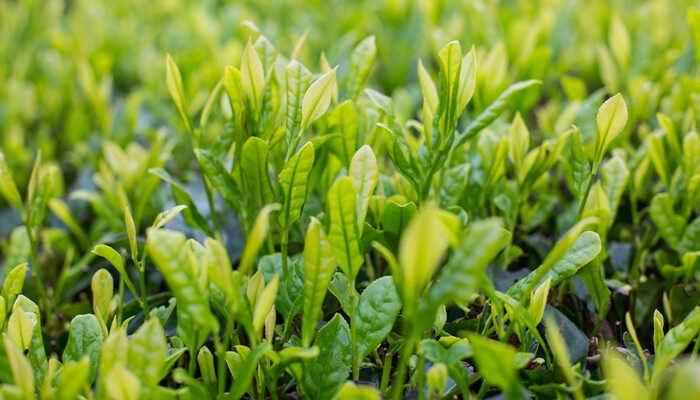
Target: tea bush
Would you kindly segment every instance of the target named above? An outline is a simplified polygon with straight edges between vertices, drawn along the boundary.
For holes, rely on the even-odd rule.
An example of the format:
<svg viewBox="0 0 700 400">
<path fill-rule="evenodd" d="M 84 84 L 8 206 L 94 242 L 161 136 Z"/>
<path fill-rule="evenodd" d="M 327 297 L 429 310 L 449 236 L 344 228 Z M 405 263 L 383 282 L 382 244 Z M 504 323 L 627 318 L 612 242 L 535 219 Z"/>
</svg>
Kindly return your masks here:
<svg viewBox="0 0 700 400">
<path fill-rule="evenodd" d="M 225 2 L 48 1 L 0 2 L 0 195 L 0 262 L 0 399 L 220 399 L 539 398 L 692 399 L 700 394 L 700 290 L 700 66 L 700 9 L 690 1 L 609 2 L 604 1 L 466 2 L 433 1 Z"/>
</svg>

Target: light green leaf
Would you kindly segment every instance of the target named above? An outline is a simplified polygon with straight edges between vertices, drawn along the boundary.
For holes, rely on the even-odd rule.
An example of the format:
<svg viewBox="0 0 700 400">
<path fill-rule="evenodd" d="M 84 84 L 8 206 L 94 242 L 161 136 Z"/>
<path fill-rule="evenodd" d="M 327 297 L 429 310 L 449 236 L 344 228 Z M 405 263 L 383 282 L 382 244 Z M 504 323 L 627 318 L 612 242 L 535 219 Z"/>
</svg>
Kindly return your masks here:
<svg viewBox="0 0 700 400">
<path fill-rule="evenodd" d="M 513 163 L 515 170 L 519 177 L 524 176 L 526 172 L 523 168 L 523 161 L 528 151 L 530 136 L 528 129 L 519 112 L 517 113 L 510 127 L 508 134 L 509 146 L 508 145 L 510 159 Z"/>
<path fill-rule="evenodd" d="M 552 275 L 552 283 L 555 285 L 568 278 L 597 255 L 601 250 L 600 238 L 594 231 L 582 235 L 583 230 L 587 227 L 598 222 L 598 218 L 590 217 L 578 222 L 561 238 L 545 258 L 540 266 L 524 278 L 514 284 L 507 292 L 510 296 L 518 299 L 524 293 L 531 293 L 547 276 Z"/>
<path fill-rule="evenodd" d="M 106 387 L 109 394 L 114 400 L 136 400 L 140 399 L 141 393 L 141 384 L 137 376 L 132 372 L 126 369 L 123 365 L 119 365 L 108 373 L 106 377 Z"/>
<path fill-rule="evenodd" d="M 12 175 L 12 174 L 7 165 L 4 154 L 0 151 L 0 192 L 9 204 L 16 208 L 20 213 L 24 213 L 21 197 Z"/>
<path fill-rule="evenodd" d="M 301 132 L 302 104 L 303 96 L 306 92 L 309 86 L 312 75 L 305 66 L 296 60 L 292 60 L 286 67 L 286 136 L 287 145 L 291 146 Z M 294 149 L 288 151 L 294 151 Z"/>
<path fill-rule="evenodd" d="M 628 115 L 627 107 L 621 94 L 619 93 L 603 103 L 599 109 L 596 118 L 597 129 L 596 130 L 595 163 L 599 163 L 602 159 L 608 148 L 613 141 L 622 131 L 627 123 Z"/>
<path fill-rule="evenodd" d="M 427 208 L 420 211 L 408 226 L 400 243 L 398 259 L 402 270 L 402 274 L 399 287 L 404 304 L 410 310 L 417 298 L 433 275 L 445 255 L 449 242 L 449 234 L 441 219 L 438 209 Z"/>
<path fill-rule="evenodd" d="M 63 363 L 66 364 L 79 362 L 83 357 L 88 356 L 90 365 L 89 382 L 93 381 L 97 373 L 99 362 L 100 352 L 104 338 L 102 330 L 97 318 L 91 314 L 83 314 L 77 316 L 71 321 L 68 340 L 63 353 Z"/>
<path fill-rule="evenodd" d="M 251 137 L 245 143 L 242 148 L 241 155 L 241 166 L 245 179 L 246 192 L 253 200 L 257 211 L 264 206 L 273 202 L 273 195 L 268 166 L 268 146 L 265 141 L 257 137 Z"/>
<path fill-rule="evenodd" d="M 242 54 L 240 74 L 242 90 L 249 103 L 253 111 L 256 112 L 260 110 L 265 83 L 265 75 L 262 63 L 258 54 L 250 38 Z"/>
<path fill-rule="evenodd" d="M 306 200 L 308 180 L 309 174 L 314 162 L 314 147 L 312 142 L 308 142 L 295 154 L 286 162 L 278 178 L 282 187 L 284 202 L 283 207 L 279 215 L 279 222 L 285 228 L 287 228 L 300 217 L 302 209 Z"/>
<path fill-rule="evenodd" d="M 7 332 L 9 337 L 13 339 L 15 342 L 23 351 L 29 349 L 34 331 L 36 322 L 21 308 L 16 308 L 9 317 Z"/>
<path fill-rule="evenodd" d="M 14 381 L 20 389 L 24 400 L 31 400 L 36 398 L 34 390 L 34 377 L 32 373 L 31 365 L 15 342 L 7 336 L 3 336 L 3 340 L 7 357 Z"/>
<path fill-rule="evenodd" d="M 580 234 L 572 244 L 573 236 L 569 233 L 578 233 L 579 228 L 575 226 L 559 241 L 555 247 L 545 259 L 540 267 L 531 272 L 524 278 L 515 283 L 507 292 L 511 296 L 517 299 L 524 294 L 529 293 L 545 279 L 551 278 L 551 284 L 556 285 L 571 277 L 580 269 L 596 257 L 601 252 L 601 242 L 598 234 L 591 231 L 586 231 Z"/>
<path fill-rule="evenodd" d="M 95 315 L 101 317 L 102 323 L 107 324 L 110 311 L 110 303 L 113 296 L 114 284 L 112 276 L 106 269 L 99 269 L 93 276 L 91 283 L 91 288 L 93 296 L 93 311 Z M 104 333 L 106 334 L 106 326 L 103 326 Z"/>
<path fill-rule="evenodd" d="M 28 263 L 22 263 L 13 268 L 6 277 L 3 283 L 2 296 L 4 297 L 8 307 L 14 304 L 16 296 L 21 293 L 27 273 L 26 271 Z"/>
<path fill-rule="evenodd" d="M 376 53 L 376 42 L 373 34 L 360 42 L 353 50 L 350 56 L 350 66 L 346 80 L 346 89 L 345 98 L 355 101 L 359 95 L 372 67 Z"/>
<path fill-rule="evenodd" d="M 350 164 L 349 175 L 352 181 L 356 194 L 357 220 L 357 227 L 363 226 L 370 200 L 377 182 L 379 174 L 376 158 L 370 146 L 364 145 L 355 153 Z"/>
<path fill-rule="evenodd" d="M 305 130 L 310 124 L 324 114 L 330 104 L 331 97 L 335 83 L 337 68 L 335 68 L 324 74 L 316 81 L 311 85 L 304 95 L 302 103 L 302 108 L 301 131 Z"/>
<path fill-rule="evenodd" d="M 364 261 L 359 249 L 359 241 L 358 228 L 356 224 L 357 219 L 356 196 L 351 178 L 347 177 L 340 177 L 329 190 L 327 200 L 330 223 L 329 240 L 336 259 L 341 268 L 344 272 L 351 280 L 355 278 L 360 268 Z"/>
<path fill-rule="evenodd" d="M 322 306 L 335 266 L 335 260 L 331 246 L 320 222 L 316 219 L 312 218 L 305 237 L 303 257 L 304 267 L 304 310 L 302 326 L 302 345 L 307 348 L 311 343 L 314 335 L 316 325 L 321 316 Z"/>
<path fill-rule="evenodd" d="M 157 229 L 162 227 L 166 224 L 176 216 L 183 210 L 187 209 L 189 207 L 185 205 L 178 205 L 158 214 L 156 217 L 152 226 Z"/>
<path fill-rule="evenodd" d="M 129 368 L 140 380 L 145 390 L 147 391 L 153 388 L 158 384 L 160 373 L 166 358 L 168 347 L 163 329 L 160 324 L 157 318 L 149 318 L 131 337 L 128 349 L 128 354 Z"/>
<path fill-rule="evenodd" d="M 177 302 L 177 309 L 187 314 L 201 325 L 209 328 L 215 332 L 218 332 L 218 324 L 210 309 L 208 296 L 198 283 L 198 274 L 187 255 L 186 239 L 184 234 L 170 230 L 149 228 L 147 232 L 147 241 L 146 246 L 151 259 L 160 271 Z"/>
<path fill-rule="evenodd" d="M 196 134 L 190 118 L 187 100 L 184 91 L 182 78 L 179 69 L 169 53 L 166 57 L 166 83 L 169 93 L 179 115 L 187 130 L 191 134 Z"/>
<path fill-rule="evenodd" d="M 401 303 L 392 278 L 391 276 L 385 276 L 374 281 L 361 293 L 357 310 L 357 340 L 358 364 L 371 352 L 377 348 L 386 337 L 392 329 L 397 316 L 401 307 Z"/>
<path fill-rule="evenodd" d="M 351 361 L 350 342 L 350 330 L 347 323 L 338 313 L 319 331 L 314 344 L 319 348 L 319 354 L 315 359 L 307 361 L 304 371 L 303 385 L 305 397 L 320 400 L 327 400 L 333 398 L 340 386 L 346 379 L 350 370 Z"/>
</svg>

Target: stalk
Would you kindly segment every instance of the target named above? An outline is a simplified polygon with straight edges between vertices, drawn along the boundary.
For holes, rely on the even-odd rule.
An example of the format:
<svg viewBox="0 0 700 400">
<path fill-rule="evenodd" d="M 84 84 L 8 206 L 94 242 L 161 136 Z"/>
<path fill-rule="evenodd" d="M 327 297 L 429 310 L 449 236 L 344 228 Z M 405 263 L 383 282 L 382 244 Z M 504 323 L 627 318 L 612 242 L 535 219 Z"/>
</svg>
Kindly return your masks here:
<svg viewBox="0 0 700 400">
<path fill-rule="evenodd" d="M 586 187 L 581 195 L 581 196 L 577 212 L 577 216 L 576 221 L 581 220 L 585 205 L 594 180 L 596 175 L 597 175 L 598 165 L 599 164 L 595 163 L 591 172 L 589 176 L 588 181 Z"/>
<path fill-rule="evenodd" d="M 360 364 L 361 360 L 359 360 L 357 348 L 356 316 L 357 309 L 356 302 L 355 277 L 349 282 L 350 298 L 350 319 L 351 341 L 351 345 L 353 372 L 353 378 L 355 381 L 359 380 L 359 376 Z"/>
<path fill-rule="evenodd" d="M 288 250 L 289 228 L 285 227 L 283 231 L 281 242 L 281 250 L 282 262 L 283 272 L 282 281 L 286 280 L 288 273 Z"/>
</svg>

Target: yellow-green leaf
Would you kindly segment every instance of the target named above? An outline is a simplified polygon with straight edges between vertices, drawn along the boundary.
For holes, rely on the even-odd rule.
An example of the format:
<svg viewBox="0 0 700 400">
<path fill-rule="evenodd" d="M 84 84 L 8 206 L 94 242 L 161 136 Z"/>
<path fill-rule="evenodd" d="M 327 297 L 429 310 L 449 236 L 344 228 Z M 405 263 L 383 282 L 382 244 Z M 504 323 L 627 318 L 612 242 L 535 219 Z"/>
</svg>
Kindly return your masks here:
<svg viewBox="0 0 700 400">
<path fill-rule="evenodd" d="M 329 239 L 336 259 L 342 270 L 351 280 L 355 278 L 360 268 L 364 261 L 361 253 L 359 249 L 359 241 L 358 228 L 356 224 L 357 218 L 356 196 L 351 178 L 347 177 L 340 177 L 333 185 L 328 193 L 327 202 L 330 221 L 330 226 Z"/>
<path fill-rule="evenodd" d="M 311 85 L 304 95 L 302 103 L 302 110 L 301 129 L 304 130 L 314 121 L 320 117 L 328 109 L 333 91 L 338 66 L 327 72 Z"/>
<path fill-rule="evenodd" d="M 378 180 L 379 172 L 376 159 L 374 153 L 369 145 L 363 145 L 355 154 L 352 159 L 350 164 L 349 175 L 352 181 L 356 194 L 357 220 L 357 226 L 362 227 L 365 219 L 370 200 Z"/>
</svg>

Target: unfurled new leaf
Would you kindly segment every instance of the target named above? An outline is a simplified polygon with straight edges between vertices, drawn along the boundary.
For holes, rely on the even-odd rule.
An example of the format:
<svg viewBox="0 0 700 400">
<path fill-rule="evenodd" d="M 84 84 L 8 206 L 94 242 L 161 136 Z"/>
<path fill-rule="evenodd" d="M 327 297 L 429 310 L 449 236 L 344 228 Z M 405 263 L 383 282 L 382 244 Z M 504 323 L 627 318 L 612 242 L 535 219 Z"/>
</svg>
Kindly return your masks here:
<svg viewBox="0 0 700 400">
<path fill-rule="evenodd" d="M 359 239 L 357 221 L 357 217 L 356 194 L 353 185 L 352 179 L 348 177 L 340 177 L 333 185 L 328 193 L 327 199 L 330 222 L 329 241 L 332 247 L 335 258 L 343 271 L 350 279 L 354 279 L 364 261 L 359 248 Z"/>
<path fill-rule="evenodd" d="M 335 260 L 332 249 L 321 224 L 318 220 L 313 217 L 305 236 L 304 258 L 304 310 L 302 328 L 302 345 L 307 348 L 311 343 L 314 335 L 316 325 L 319 320 L 322 306 L 332 275 L 335 264 Z"/>
<path fill-rule="evenodd" d="M 377 182 L 379 174 L 376 158 L 370 146 L 366 145 L 358 150 L 353 157 L 350 165 L 349 176 L 352 180 L 353 186 L 356 192 L 357 222 L 357 227 L 362 227 L 365 219 L 370 200 Z"/>
<path fill-rule="evenodd" d="M 304 95 L 302 103 L 302 109 L 301 130 L 305 130 L 310 124 L 324 114 L 330 104 L 331 97 L 335 83 L 337 67 L 332 70 L 324 74 L 316 81 L 311 85 Z"/>
<path fill-rule="evenodd" d="M 283 207 L 279 214 L 279 220 L 281 226 L 287 228 L 300 217 L 303 206 L 306 200 L 308 181 L 308 177 L 314 162 L 314 147 L 312 143 L 308 142 L 295 154 L 286 162 L 278 178 L 282 188 L 282 193 L 284 200 Z"/>
</svg>

